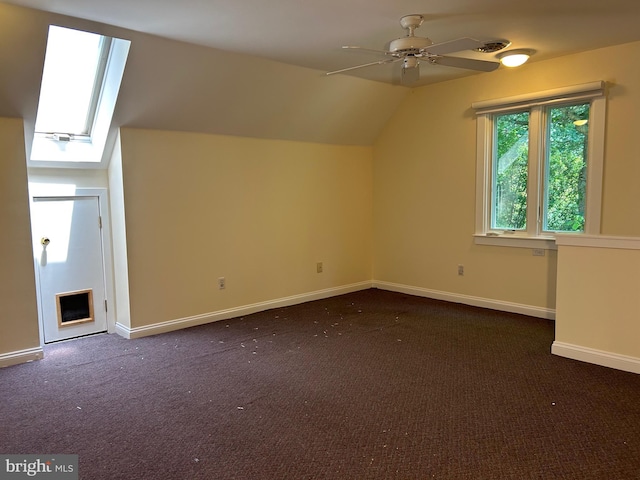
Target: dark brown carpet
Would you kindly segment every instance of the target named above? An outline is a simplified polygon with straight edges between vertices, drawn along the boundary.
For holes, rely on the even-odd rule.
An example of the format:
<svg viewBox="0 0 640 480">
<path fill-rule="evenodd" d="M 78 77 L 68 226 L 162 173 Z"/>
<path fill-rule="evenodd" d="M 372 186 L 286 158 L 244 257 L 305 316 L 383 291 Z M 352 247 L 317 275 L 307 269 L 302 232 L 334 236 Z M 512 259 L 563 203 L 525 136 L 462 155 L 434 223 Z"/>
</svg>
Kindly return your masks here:
<svg viewBox="0 0 640 480">
<path fill-rule="evenodd" d="M 81 479 L 636 479 L 640 478 L 640 376 L 557 357 L 549 354 L 553 336 L 553 322 L 372 289 L 138 340 L 126 340 L 114 335 L 103 335 L 47 346 L 43 361 L 0 369 L 0 453 L 79 454 Z"/>
</svg>

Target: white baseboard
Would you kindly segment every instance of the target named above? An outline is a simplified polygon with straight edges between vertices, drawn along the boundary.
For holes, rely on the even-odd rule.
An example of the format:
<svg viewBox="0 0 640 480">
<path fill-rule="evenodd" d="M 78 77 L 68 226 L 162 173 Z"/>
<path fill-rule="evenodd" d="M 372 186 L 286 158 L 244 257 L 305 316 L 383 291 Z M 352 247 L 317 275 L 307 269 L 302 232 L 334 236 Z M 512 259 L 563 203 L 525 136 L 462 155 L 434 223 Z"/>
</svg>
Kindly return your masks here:
<svg viewBox="0 0 640 480">
<path fill-rule="evenodd" d="M 326 298 L 371 288 L 371 282 L 362 282 L 353 284 L 267 301 L 204 314 L 172 320 L 140 327 L 131 328 L 116 322 L 116 333 L 128 339 L 140 338 L 146 336 L 164 333 L 190 327 L 237 317 L 272 309 Z"/>
<path fill-rule="evenodd" d="M 42 359 L 44 355 L 42 347 L 34 348 L 11 352 L 4 353 L 0 354 L 0 368 L 9 366 L 33 361 Z"/>
<path fill-rule="evenodd" d="M 233 308 L 204 314 L 167 321 L 140 327 L 131 328 L 116 322 L 116 333 L 126 338 L 131 339 L 173 331 L 180 329 L 228 319 L 259 312 L 274 308 L 283 307 L 353 292 L 370 288 L 376 288 L 457 303 L 532 316 L 547 319 L 555 319 L 555 310 L 544 308 L 452 293 L 380 281 L 364 282 L 307 293 Z"/>
<path fill-rule="evenodd" d="M 551 348 L 551 353 L 560 356 L 589 363 L 634 373 L 640 374 L 640 358 L 633 357 L 595 349 L 554 341 Z"/>
<path fill-rule="evenodd" d="M 429 298 L 485 308 L 501 311 L 526 315 L 541 318 L 555 320 L 555 309 L 546 308 L 508 302 L 447 292 L 440 291 L 405 285 L 381 281 L 374 281 L 372 285 L 376 288 Z"/>
</svg>

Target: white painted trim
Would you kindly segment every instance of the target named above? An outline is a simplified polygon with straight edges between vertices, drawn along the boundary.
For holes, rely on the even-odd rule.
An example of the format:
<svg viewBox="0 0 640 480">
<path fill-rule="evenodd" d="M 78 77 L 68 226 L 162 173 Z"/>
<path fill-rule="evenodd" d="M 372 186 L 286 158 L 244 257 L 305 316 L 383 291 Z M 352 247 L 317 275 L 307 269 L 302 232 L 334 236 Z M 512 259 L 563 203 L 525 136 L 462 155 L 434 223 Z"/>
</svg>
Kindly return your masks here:
<svg viewBox="0 0 640 480">
<path fill-rule="evenodd" d="M 553 100 L 557 99 L 562 100 L 586 97 L 590 98 L 604 95 L 606 84 L 604 81 L 594 81 L 594 82 L 557 88 L 544 91 L 518 95 L 496 99 L 473 102 L 472 106 L 479 114 L 501 110 L 506 106 L 517 105 L 518 109 L 527 106 L 533 106 Z"/>
<path fill-rule="evenodd" d="M 550 237 L 540 237 L 526 236 L 515 234 L 504 233 L 500 234 L 491 232 L 491 234 L 474 234 L 474 243 L 477 245 L 485 245 L 511 247 L 552 250 L 557 250 L 555 239 Z"/>
<path fill-rule="evenodd" d="M 606 135 L 606 97 L 594 98 L 591 103 L 590 123 L 588 141 L 586 200 L 585 233 L 591 235 L 595 235 L 601 233 L 602 197 L 603 188 L 604 156 L 604 146 Z M 592 135 L 591 132 L 597 132 Z"/>
<path fill-rule="evenodd" d="M 491 156 L 493 123 L 491 117 L 482 115 L 476 118 L 476 207 L 475 230 L 476 234 L 483 234 L 489 230 L 487 223 L 489 216 L 488 210 L 491 204 L 490 194 L 491 176 Z"/>
<path fill-rule="evenodd" d="M 44 356 L 44 352 L 42 347 L 34 347 L 36 348 L 27 349 L 11 352 L 0 354 L 0 368 L 9 366 L 33 361 L 42 359 Z"/>
<path fill-rule="evenodd" d="M 559 356 L 602 366 L 639 374 L 640 374 L 640 358 L 633 357 L 575 345 L 554 341 L 551 348 L 551 353 Z"/>
<path fill-rule="evenodd" d="M 116 322 L 116 333 L 128 339 L 133 339 L 177 330 L 190 327 L 228 319 L 251 314 L 275 308 L 284 307 L 367 289 L 373 287 L 370 281 L 358 283 L 316 291 L 238 307 L 162 322 L 140 327 L 131 328 Z"/>
<path fill-rule="evenodd" d="M 546 308 L 503 301 L 434 290 L 411 286 L 381 281 L 374 281 L 372 285 L 376 288 L 429 298 L 485 308 L 501 311 L 526 315 L 546 319 L 555 320 L 555 309 Z"/>
<path fill-rule="evenodd" d="M 584 247 L 607 248 L 617 249 L 640 250 L 640 237 L 622 237 L 612 236 L 590 235 L 564 234 L 559 234 L 556 238 L 556 244 L 559 246 L 571 246 Z"/>
</svg>

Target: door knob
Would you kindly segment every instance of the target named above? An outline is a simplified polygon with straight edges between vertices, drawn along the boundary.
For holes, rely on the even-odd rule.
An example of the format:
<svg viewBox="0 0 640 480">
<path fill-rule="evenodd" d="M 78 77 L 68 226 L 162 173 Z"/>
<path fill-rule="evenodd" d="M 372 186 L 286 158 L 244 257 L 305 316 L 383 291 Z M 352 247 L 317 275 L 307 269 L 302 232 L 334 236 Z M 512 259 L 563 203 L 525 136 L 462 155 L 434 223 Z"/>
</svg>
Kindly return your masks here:
<svg viewBox="0 0 640 480">
<path fill-rule="evenodd" d="M 46 247 L 50 242 L 50 239 L 47 237 L 43 237 L 42 236 L 41 241 L 42 246 Z"/>
</svg>

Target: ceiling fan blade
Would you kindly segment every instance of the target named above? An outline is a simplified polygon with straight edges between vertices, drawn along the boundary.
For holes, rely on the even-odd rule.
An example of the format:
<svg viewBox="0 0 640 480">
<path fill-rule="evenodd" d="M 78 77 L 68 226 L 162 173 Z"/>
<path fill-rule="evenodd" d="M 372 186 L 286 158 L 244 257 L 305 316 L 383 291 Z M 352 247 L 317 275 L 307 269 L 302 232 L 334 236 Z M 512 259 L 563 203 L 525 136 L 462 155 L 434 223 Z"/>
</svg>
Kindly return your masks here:
<svg viewBox="0 0 640 480">
<path fill-rule="evenodd" d="M 401 75 L 401 83 L 404 85 L 410 85 L 416 83 L 420 78 L 419 66 L 416 65 L 415 67 L 403 67 Z"/>
<path fill-rule="evenodd" d="M 498 68 L 500 64 L 499 62 L 492 62 L 488 61 L 456 57 L 439 56 L 430 58 L 431 63 L 440 65 L 486 72 L 492 71 Z"/>
<path fill-rule="evenodd" d="M 343 49 L 358 50 L 362 50 L 360 51 L 375 53 L 379 54 L 388 55 L 392 53 L 392 52 L 387 51 L 383 50 L 372 49 L 358 46 L 342 46 Z"/>
<path fill-rule="evenodd" d="M 455 40 L 434 44 L 424 48 L 423 50 L 431 54 L 440 55 L 466 50 L 472 50 L 483 46 L 483 43 L 475 39 L 467 37 L 463 37 Z"/>
<path fill-rule="evenodd" d="M 334 71 L 326 72 L 326 75 L 331 75 L 353 70 L 370 66 L 391 63 L 401 60 L 397 58 L 393 58 L 391 59 L 387 59 L 369 63 L 363 64 Z"/>
</svg>

